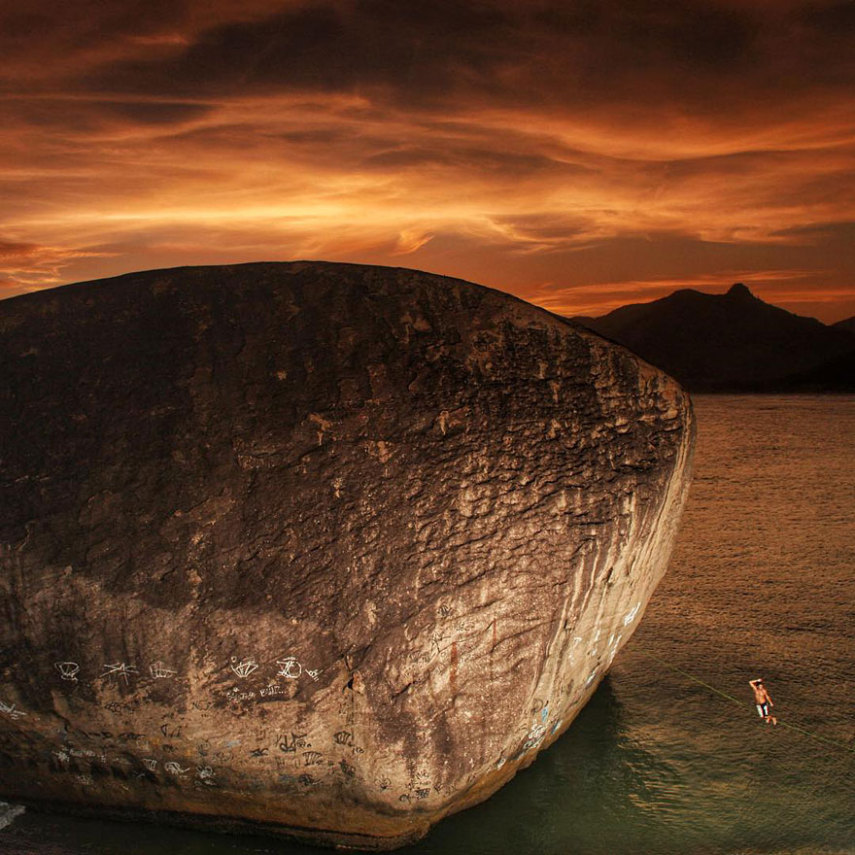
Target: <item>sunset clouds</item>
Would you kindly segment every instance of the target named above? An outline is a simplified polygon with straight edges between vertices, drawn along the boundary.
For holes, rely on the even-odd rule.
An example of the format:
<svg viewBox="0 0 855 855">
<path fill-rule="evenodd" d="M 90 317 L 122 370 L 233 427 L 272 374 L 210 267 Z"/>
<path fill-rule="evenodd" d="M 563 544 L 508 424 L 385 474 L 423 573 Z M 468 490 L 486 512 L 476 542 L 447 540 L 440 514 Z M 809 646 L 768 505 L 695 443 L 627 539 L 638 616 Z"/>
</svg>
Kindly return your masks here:
<svg viewBox="0 0 855 855">
<path fill-rule="evenodd" d="M 318 258 L 399 265 L 459 276 L 514 292 L 556 311 L 595 313 L 687 285 L 721 291 L 740 278 L 763 298 L 829 321 L 855 313 L 855 98 L 855 3 L 754 0 L 666 4 L 650 0 L 573 2 L 343 0 L 339 2 L 76 2 L 64 4 L 0 4 L 0 195 L 0 295 L 141 268 L 268 259 Z"/>
</svg>

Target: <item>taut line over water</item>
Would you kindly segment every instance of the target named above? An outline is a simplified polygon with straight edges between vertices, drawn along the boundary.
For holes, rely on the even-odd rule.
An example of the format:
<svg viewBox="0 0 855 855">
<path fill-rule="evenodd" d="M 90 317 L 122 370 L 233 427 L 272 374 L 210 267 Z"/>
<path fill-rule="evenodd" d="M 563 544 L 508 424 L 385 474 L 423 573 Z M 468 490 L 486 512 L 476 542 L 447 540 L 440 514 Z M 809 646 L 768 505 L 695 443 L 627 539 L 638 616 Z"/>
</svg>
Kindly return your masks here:
<svg viewBox="0 0 855 855">
<path fill-rule="evenodd" d="M 740 707 L 751 706 L 741 701 L 731 695 L 715 687 L 701 679 L 671 664 L 657 656 L 641 649 L 635 648 L 635 652 L 647 658 L 652 659 L 667 668 L 699 684 L 730 701 Z M 815 740 L 830 744 L 849 752 L 855 753 L 855 748 L 821 735 L 779 719 L 777 724 L 803 734 Z"/>
</svg>

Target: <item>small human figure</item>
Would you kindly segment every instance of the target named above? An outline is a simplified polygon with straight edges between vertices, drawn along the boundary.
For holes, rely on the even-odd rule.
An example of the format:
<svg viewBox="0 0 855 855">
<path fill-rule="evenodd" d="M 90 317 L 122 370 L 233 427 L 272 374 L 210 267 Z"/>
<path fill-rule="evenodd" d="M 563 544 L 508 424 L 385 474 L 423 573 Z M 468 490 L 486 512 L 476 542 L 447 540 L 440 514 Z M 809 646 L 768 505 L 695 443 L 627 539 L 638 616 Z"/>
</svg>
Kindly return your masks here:
<svg viewBox="0 0 855 855">
<path fill-rule="evenodd" d="M 771 708 L 775 705 L 769 694 L 761 677 L 749 681 L 754 693 L 755 704 L 759 715 L 768 724 L 777 725 L 777 718 L 771 714 Z"/>
</svg>

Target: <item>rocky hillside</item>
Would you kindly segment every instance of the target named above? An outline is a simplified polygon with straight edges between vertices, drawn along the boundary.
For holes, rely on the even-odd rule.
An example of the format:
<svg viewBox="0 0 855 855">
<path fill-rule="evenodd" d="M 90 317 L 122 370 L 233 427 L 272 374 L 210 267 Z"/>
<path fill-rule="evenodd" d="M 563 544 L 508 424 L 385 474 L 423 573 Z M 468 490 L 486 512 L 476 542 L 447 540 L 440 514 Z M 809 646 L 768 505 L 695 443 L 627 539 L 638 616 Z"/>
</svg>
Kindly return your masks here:
<svg viewBox="0 0 855 855">
<path fill-rule="evenodd" d="M 576 321 L 623 345 L 676 378 L 692 392 L 744 391 L 767 392 L 809 391 L 855 391 L 855 335 L 846 326 L 846 322 L 830 327 L 814 319 L 798 316 L 759 300 L 744 284 L 735 284 L 725 295 L 714 295 L 686 289 L 649 303 L 628 305 L 599 318 L 577 317 Z"/>
</svg>

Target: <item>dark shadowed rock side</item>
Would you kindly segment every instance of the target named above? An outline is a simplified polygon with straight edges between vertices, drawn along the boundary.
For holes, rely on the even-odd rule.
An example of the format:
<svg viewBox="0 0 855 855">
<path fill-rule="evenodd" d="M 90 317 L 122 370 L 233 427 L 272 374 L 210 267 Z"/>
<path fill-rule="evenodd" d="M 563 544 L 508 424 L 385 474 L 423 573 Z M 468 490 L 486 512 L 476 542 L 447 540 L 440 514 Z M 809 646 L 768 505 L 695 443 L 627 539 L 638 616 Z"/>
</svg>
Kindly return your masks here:
<svg viewBox="0 0 855 855">
<path fill-rule="evenodd" d="M 276 831 L 327 844 L 387 849 L 421 837 L 439 818 L 487 798 L 567 729 L 637 625 L 667 562 L 686 491 L 693 435 L 690 401 L 675 382 L 614 344 L 515 298 L 465 282 L 404 270 L 318 263 L 292 263 L 162 270 L 69 286 L 0 302 L 0 455 L 0 796 L 85 811 Z"/>
</svg>

